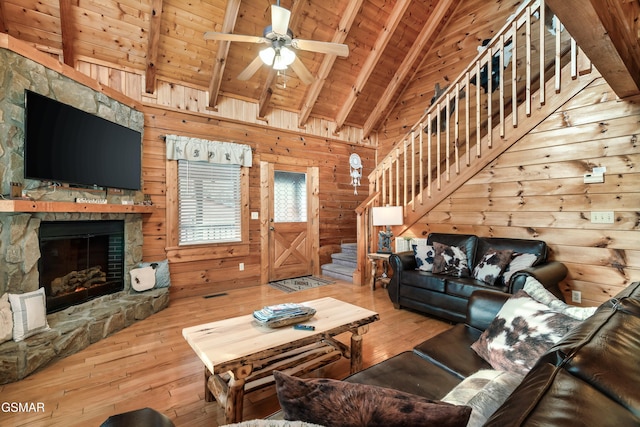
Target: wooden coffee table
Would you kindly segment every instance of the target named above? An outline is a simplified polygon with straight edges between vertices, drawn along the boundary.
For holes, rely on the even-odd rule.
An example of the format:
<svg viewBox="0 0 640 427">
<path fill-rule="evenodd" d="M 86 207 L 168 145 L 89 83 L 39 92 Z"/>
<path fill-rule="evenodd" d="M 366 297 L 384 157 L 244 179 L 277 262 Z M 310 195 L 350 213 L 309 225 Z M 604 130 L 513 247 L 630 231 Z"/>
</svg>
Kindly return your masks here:
<svg viewBox="0 0 640 427">
<path fill-rule="evenodd" d="M 354 373 L 362 369 L 362 337 L 368 330 L 368 325 L 380 319 L 378 313 L 328 297 L 301 303 L 316 309 L 315 317 L 303 323 L 315 327 L 314 331 L 296 330 L 291 326 L 274 329 L 259 325 L 254 319 L 252 314 L 204 324 L 183 329 L 183 336 L 205 365 L 205 401 L 217 400 L 225 409 L 226 423 L 235 423 L 242 420 L 244 393 L 274 383 L 272 372 L 277 369 L 290 375 L 299 376 L 331 363 L 343 357 L 350 358 L 350 372 Z M 351 331 L 350 347 L 336 340 L 335 335 Z"/>
</svg>

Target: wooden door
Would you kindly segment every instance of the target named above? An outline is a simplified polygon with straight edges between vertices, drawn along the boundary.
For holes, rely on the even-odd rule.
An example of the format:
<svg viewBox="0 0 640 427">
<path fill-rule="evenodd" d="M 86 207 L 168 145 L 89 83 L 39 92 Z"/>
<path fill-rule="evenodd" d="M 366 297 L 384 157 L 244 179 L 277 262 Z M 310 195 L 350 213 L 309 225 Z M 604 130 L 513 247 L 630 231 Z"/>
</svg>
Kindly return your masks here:
<svg viewBox="0 0 640 427">
<path fill-rule="evenodd" d="M 319 243 L 317 197 L 317 168 L 301 166 L 268 163 L 268 213 L 267 232 L 268 238 L 267 281 L 272 281 L 309 275 L 318 274 L 318 247 Z"/>
</svg>

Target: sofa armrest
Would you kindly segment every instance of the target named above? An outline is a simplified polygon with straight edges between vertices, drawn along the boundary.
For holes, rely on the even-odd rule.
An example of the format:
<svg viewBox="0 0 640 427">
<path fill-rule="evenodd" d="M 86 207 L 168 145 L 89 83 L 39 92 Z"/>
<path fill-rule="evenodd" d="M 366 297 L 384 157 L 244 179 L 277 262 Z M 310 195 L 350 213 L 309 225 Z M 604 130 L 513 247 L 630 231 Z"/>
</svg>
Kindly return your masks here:
<svg viewBox="0 0 640 427">
<path fill-rule="evenodd" d="M 477 290 L 472 293 L 467 305 L 466 324 L 482 331 L 484 331 L 491 323 L 504 304 L 512 295 L 505 292 L 485 290 Z"/>
<path fill-rule="evenodd" d="M 405 270 L 416 270 L 417 265 L 413 251 L 408 251 L 406 252 L 394 253 L 390 255 L 388 261 L 393 273 L 387 288 L 389 296 L 393 304 L 398 308 L 399 294 L 399 285 L 402 281 L 402 272 Z"/>
<path fill-rule="evenodd" d="M 551 261 L 546 263 L 518 271 L 512 275 L 509 285 L 509 293 L 514 293 L 523 288 L 526 281 L 529 276 L 533 277 L 537 280 L 547 289 L 557 297 L 564 301 L 564 298 L 560 290 L 558 285 L 567 275 L 567 268 L 563 263 L 556 261 Z"/>
</svg>

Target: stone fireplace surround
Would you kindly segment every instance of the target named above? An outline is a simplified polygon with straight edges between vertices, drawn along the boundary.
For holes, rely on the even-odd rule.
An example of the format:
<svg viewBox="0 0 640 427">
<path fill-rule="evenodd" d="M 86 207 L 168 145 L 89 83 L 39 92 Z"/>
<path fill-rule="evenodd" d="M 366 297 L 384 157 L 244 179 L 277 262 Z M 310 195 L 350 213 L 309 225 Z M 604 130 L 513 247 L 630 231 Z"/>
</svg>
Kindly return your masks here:
<svg viewBox="0 0 640 427">
<path fill-rule="evenodd" d="M 42 210 L 35 212 L 3 209 L 0 214 L 0 296 L 6 293 L 22 293 L 37 290 L 39 286 L 38 261 L 40 257 L 37 232 L 41 221 L 62 221 L 116 219 L 125 221 L 126 256 L 125 265 L 125 287 L 123 291 L 101 297 L 47 316 L 50 329 L 19 342 L 10 341 L 0 344 L 0 384 L 17 381 L 49 363 L 72 354 L 89 345 L 166 307 L 169 301 L 169 288 L 155 289 L 140 294 L 130 291 L 128 271 L 142 260 L 142 213 L 135 213 L 123 207 L 119 209 L 98 212 L 89 210 L 82 212 L 70 208 L 68 212 Z M 126 104 L 113 98 L 125 100 L 124 96 L 107 97 L 111 91 L 81 75 L 72 69 L 53 61 L 38 62 L 4 47 L 0 51 L 0 178 L 1 194 L 10 194 L 10 182 L 20 182 L 34 200 L 45 203 L 71 203 L 78 197 L 88 198 L 105 197 L 105 191 L 97 194 L 77 189 L 52 186 L 36 181 L 24 179 L 24 90 L 29 89 L 133 129 L 144 132 L 144 114 L 132 107 L 133 101 Z M 126 191 L 106 195 L 109 204 L 120 205 L 123 199 L 140 203 L 143 199 L 142 192 Z M 66 74 L 78 77 L 77 81 L 61 73 L 62 68 Z M 54 65 L 48 68 L 45 63 Z"/>
<path fill-rule="evenodd" d="M 70 355 L 114 333 L 167 307 L 169 302 L 169 288 L 155 289 L 142 293 L 131 291 L 130 282 L 126 276 L 124 291 L 100 297 L 46 316 L 51 329 L 18 342 L 11 340 L 0 344 L 0 384 L 17 381 L 49 363 Z M 37 290 L 39 286 L 37 268 L 39 256 L 38 236 L 39 226 L 42 220 L 92 220 L 115 219 L 124 220 L 125 228 L 126 268 L 127 273 L 141 259 L 142 247 L 142 214 L 126 214 L 14 213 L 1 213 L 2 227 L 0 234 L 0 246 L 5 246 L 4 275 L 8 280 L 0 285 L 0 295 L 6 292 L 19 293 Z"/>
</svg>

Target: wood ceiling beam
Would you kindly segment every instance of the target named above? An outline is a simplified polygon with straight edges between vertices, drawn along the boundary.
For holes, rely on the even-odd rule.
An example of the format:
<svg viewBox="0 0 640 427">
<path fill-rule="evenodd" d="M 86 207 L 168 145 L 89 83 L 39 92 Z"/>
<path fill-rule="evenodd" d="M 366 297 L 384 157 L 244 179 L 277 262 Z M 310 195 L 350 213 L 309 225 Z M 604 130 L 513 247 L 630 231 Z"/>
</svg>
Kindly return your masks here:
<svg viewBox="0 0 640 427">
<path fill-rule="evenodd" d="M 299 127 L 304 127 L 307 121 L 320 93 L 333 66 L 337 56 L 326 54 L 318 70 L 316 79 L 307 90 L 299 116 Z M 343 12 L 341 20 L 332 38 L 331 42 L 336 43 L 343 43 L 345 40 L 352 26 L 364 0 L 351 0 Z"/>
<path fill-rule="evenodd" d="M 229 41 L 218 41 L 218 48 L 214 64 L 213 71 L 209 86 L 209 107 L 213 108 L 217 105 L 217 101 L 227 59 L 230 43 Z M 225 33 L 229 33 L 233 32 L 237 18 L 241 1 L 239 0 L 229 0 L 227 6 L 222 26 L 220 32 Z"/>
<path fill-rule="evenodd" d="M 600 0 L 546 0 L 546 4 L 558 17 L 562 23 L 614 91 L 620 98 L 624 98 L 640 94 L 640 42 L 637 23 L 640 18 L 640 6 L 638 1 Z"/>
<path fill-rule="evenodd" d="M 418 61 L 421 54 L 427 50 L 426 44 L 440 26 L 442 21 L 450 11 L 457 7 L 461 0 L 441 0 L 428 18 L 420 33 L 413 44 L 411 49 L 402 62 L 374 108 L 367 119 L 363 127 L 363 137 L 367 139 L 374 127 L 378 125 L 384 113 L 397 95 L 405 90 L 400 88 L 406 78 Z"/>
<path fill-rule="evenodd" d="M 59 0 L 61 34 L 63 57 L 63 62 L 70 67 L 75 68 L 75 62 L 74 39 L 76 36 L 75 25 L 73 16 L 71 0 Z"/>
<path fill-rule="evenodd" d="M 150 94 L 154 93 L 156 88 L 156 64 L 158 56 L 158 52 L 163 5 L 163 0 L 152 0 L 151 6 L 152 8 L 151 13 L 149 35 L 148 42 L 146 68 L 145 79 L 145 91 Z"/>
<path fill-rule="evenodd" d="M 386 23 L 383 25 L 382 30 L 373 47 L 362 67 L 347 98 L 338 112 L 335 120 L 336 126 L 333 134 L 337 134 L 344 124 L 364 86 L 369 78 L 384 51 L 407 9 L 411 3 L 411 0 L 398 0 L 395 5 Z"/>
</svg>

